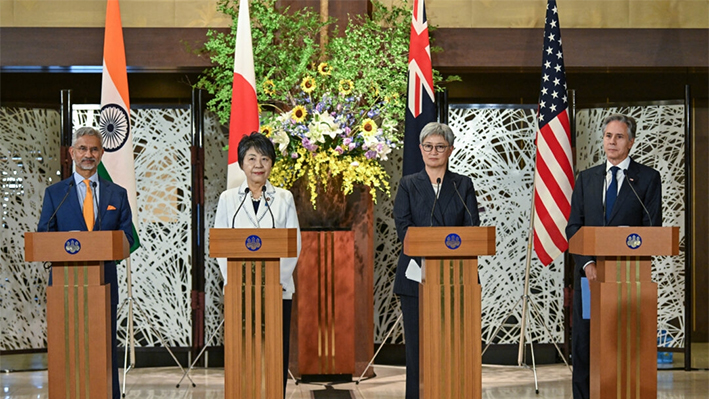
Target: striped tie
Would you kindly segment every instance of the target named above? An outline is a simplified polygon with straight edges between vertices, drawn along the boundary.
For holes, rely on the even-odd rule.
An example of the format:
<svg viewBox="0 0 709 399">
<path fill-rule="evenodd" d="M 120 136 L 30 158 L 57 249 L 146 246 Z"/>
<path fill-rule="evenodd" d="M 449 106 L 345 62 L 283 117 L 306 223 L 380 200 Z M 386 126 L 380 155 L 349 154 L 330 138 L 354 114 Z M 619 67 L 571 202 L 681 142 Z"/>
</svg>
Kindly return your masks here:
<svg viewBox="0 0 709 399">
<path fill-rule="evenodd" d="M 94 223 L 93 194 L 91 188 L 89 179 L 84 179 L 83 181 L 86 186 L 86 194 L 83 205 L 83 214 L 88 230 L 89 231 L 93 231 Z"/>
</svg>

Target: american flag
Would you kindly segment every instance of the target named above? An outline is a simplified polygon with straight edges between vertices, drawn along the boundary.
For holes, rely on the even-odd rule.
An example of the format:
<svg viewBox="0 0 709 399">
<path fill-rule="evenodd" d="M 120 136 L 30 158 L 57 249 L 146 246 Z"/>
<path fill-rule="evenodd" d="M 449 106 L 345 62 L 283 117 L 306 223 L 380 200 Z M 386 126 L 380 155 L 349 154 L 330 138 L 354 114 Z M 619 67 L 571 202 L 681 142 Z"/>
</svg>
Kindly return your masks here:
<svg viewBox="0 0 709 399">
<path fill-rule="evenodd" d="M 574 183 L 567 90 L 557 5 L 555 0 L 548 0 L 545 24 L 541 88 L 537 115 L 539 128 L 536 139 L 537 144 L 534 199 L 534 246 L 538 257 L 545 266 L 549 264 L 569 247 L 565 232 L 570 210 L 570 204 Z"/>
<path fill-rule="evenodd" d="M 422 128 L 428 123 L 436 120 L 436 112 L 434 98 L 434 91 L 432 75 L 432 66 L 428 28 L 426 17 L 424 0 L 414 0 L 411 26 L 408 73 L 407 108 L 404 141 L 403 176 L 421 171 L 424 165 L 419 148 L 419 135 Z"/>
</svg>

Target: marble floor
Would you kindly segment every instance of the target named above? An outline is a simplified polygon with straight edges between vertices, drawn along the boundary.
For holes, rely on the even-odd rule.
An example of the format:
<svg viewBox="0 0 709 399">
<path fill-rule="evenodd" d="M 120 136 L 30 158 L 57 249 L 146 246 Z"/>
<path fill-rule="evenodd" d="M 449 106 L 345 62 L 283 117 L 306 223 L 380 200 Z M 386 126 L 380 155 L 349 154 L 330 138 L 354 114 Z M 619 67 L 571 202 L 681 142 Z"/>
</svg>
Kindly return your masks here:
<svg viewBox="0 0 709 399">
<path fill-rule="evenodd" d="M 192 387 L 186 378 L 179 388 L 175 388 L 182 375 L 178 367 L 162 368 L 142 368 L 133 370 L 128 374 L 126 398 L 213 399 L 224 397 L 224 371 L 218 368 L 196 369 L 190 374 L 197 387 Z M 535 395 L 534 378 L 532 370 L 515 367 L 483 366 L 483 399 L 509 398 L 520 399 L 530 398 L 547 399 L 571 398 L 570 371 L 562 364 L 538 366 L 537 371 L 539 386 L 539 394 Z M 404 397 L 405 371 L 403 367 L 375 365 L 376 377 L 363 381 L 359 384 L 347 383 L 332 385 L 296 384 L 289 379 L 286 395 L 288 399 L 384 399 Z M 687 372 L 679 370 L 659 370 L 658 375 L 658 398 L 673 399 L 707 398 L 709 390 L 709 370 Z M 4 373 L 0 373 L 0 398 L 25 399 L 47 399 L 47 370 Z"/>
</svg>

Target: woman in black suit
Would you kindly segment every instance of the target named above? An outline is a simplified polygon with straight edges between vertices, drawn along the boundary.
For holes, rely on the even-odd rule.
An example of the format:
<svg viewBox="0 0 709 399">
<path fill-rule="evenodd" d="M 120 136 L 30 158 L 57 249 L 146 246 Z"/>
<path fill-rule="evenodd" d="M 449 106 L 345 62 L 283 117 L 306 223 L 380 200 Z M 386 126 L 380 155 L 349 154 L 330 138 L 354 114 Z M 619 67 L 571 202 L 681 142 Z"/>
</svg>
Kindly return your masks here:
<svg viewBox="0 0 709 399">
<path fill-rule="evenodd" d="M 409 226 L 479 226 L 480 222 L 474 187 L 471 178 L 448 171 L 448 160 L 453 150 L 455 136 L 448 125 L 432 122 L 424 127 L 420 134 L 420 148 L 425 167 L 421 172 L 403 177 L 400 182 L 394 205 L 394 216 L 399 240 L 403 241 Z M 408 257 L 402 251 L 398 262 L 394 286 L 394 293 L 399 296 L 404 320 L 404 331 L 406 347 L 406 399 L 419 399 L 419 309 L 418 302 L 421 259 Z"/>
</svg>

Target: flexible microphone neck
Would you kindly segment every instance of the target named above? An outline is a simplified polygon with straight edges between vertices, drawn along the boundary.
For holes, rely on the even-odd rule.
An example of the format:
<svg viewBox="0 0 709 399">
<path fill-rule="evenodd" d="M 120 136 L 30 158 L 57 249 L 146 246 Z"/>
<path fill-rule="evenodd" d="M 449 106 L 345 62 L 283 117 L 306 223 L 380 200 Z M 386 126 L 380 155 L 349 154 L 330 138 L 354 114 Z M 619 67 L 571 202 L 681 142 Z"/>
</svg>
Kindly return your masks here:
<svg viewBox="0 0 709 399">
<path fill-rule="evenodd" d="M 97 195 L 97 186 L 98 186 L 97 182 L 91 182 L 93 198 L 94 201 L 96 205 L 97 212 L 97 216 L 99 228 L 98 230 L 100 231 L 102 230 L 101 215 L 101 210 L 99 206 Z"/>
<path fill-rule="evenodd" d="M 646 214 L 648 215 L 650 224 L 652 227 L 653 223 L 653 219 L 651 215 L 646 207 L 644 203 L 639 196 L 637 192 L 631 182 L 633 180 L 628 176 L 628 172 L 626 168 L 624 171 L 625 179 L 632 190 L 634 194 L 640 203 Z"/>
<path fill-rule="evenodd" d="M 455 181 L 453 181 L 454 188 L 456 193 L 468 214 L 470 218 L 471 222 L 471 226 L 473 224 L 474 220 L 472 216 L 472 214 L 467 206 L 467 205 L 463 199 L 458 189 L 457 190 L 457 185 Z"/>
<path fill-rule="evenodd" d="M 434 202 L 430 216 L 430 226 L 433 226 L 433 216 L 438 198 L 439 193 L 440 189 L 441 178 L 439 176 L 436 181 L 436 189 Z"/>
<path fill-rule="evenodd" d="M 265 184 L 262 189 L 262 195 L 265 201 L 266 205 L 267 208 L 271 216 L 272 222 L 272 228 L 276 228 L 275 223 L 275 218 L 270 206 L 269 202 L 269 198 L 266 195 L 266 190 L 267 186 Z"/>
<path fill-rule="evenodd" d="M 235 224 L 235 220 L 237 215 L 239 211 L 243 205 L 250 190 L 249 187 L 246 187 L 244 191 L 244 197 L 241 202 L 239 206 L 233 216 L 232 221 L 231 227 L 234 228 Z"/>
<path fill-rule="evenodd" d="M 49 233 L 52 220 L 53 220 L 61 207 L 68 197 L 69 193 L 71 192 L 74 185 L 74 180 L 70 181 L 69 186 L 63 198 L 53 213 L 50 217 L 47 224 L 47 230 L 45 230 Z"/>
</svg>

